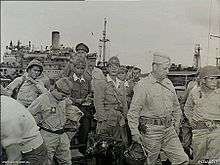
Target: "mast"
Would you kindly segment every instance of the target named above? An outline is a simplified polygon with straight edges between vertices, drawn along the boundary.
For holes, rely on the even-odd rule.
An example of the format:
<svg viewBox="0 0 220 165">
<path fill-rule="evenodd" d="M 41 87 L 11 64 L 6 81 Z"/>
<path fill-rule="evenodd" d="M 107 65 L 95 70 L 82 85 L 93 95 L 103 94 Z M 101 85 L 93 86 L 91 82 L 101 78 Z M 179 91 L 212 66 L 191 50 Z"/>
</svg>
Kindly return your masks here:
<svg viewBox="0 0 220 165">
<path fill-rule="evenodd" d="M 195 46 L 195 50 L 193 59 L 194 63 L 194 67 L 198 69 L 201 67 L 201 62 L 200 51 L 201 49 L 200 44 L 196 44 Z"/>
<path fill-rule="evenodd" d="M 102 39 L 98 40 L 102 43 L 102 51 L 100 51 L 100 57 L 101 55 L 102 59 L 100 59 L 99 63 L 101 63 L 103 67 L 104 66 L 105 66 L 107 62 L 106 59 L 106 43 L 110 41 L 110 40 L 106 38 L 106 29 L 107 21 L 105 17 L 104 20 L 104 29 L 102 35 L 103 35 Z"/>
</svg>

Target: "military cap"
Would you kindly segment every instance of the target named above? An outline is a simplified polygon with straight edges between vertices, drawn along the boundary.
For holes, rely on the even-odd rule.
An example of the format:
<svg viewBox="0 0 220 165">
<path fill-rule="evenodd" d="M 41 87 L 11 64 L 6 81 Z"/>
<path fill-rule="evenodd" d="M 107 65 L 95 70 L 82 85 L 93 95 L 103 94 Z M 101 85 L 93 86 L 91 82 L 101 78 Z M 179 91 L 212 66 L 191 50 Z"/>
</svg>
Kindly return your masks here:
<svg viewBox="0 0 220 165">
<path fill-rule="evenodd" d="M 43 67 L 42 63 L 38 60 L 37 59 L 33 59 L 32 62 L 31 60 L 26 69 L 26 72 L 30 67 L 35 66 L 39 66 L 41 70 L 41 73 L 43 71 Z"/>
<path fill-rule="evenodd" d="M 69 79 L 65 77 L 63 78 L 62 78 L 56 81 L 55 84 L 58 89 L 59 87 L 59 91 L 60 90 L 64 93 L 68 95 L 69 95 L 72 88 L 72 84 L 71 81 L 67 80 Z"/>
<path fill-rule="evenodd" d="M 86 58 L 89 59 L 97 59 L 97 53 L 90 53 L 86 55 Z"/>
<path fill-rule="evenodd" d="M 216 76 L 220 76 L 220 69 L 219 69 L 215 66 L 207 65 L 209 66 L 206 66 L 200 69 L 199 73 L 199 77 L 202 78 L 214 76 L 215 77 Z"/>
<path fill-rule="evenodd" d="M 110 58 L 107 63 L 107 67 L 109 65 L 120 65 L 120 61 L 119 61 L 118 57 L 114 56 Z"/>
<path fill-rule="evenodd" d="M 137 67 L 133 67 L 133 70 L 136 70 L 141 71 L 141 69 Z"/>
<path fill-rule="evenodd" d="M 153 63 L 160 63 L 158 64 L 166 63 L 170 63 L 171 59 L 167 56 L 159 52 L 155 52 L 153 55 Z"/>
<path fill-rule="evenodd" d="M 80 43 L 76 45 L 75 50 L 77 52 L 80 50 L 82 50 L 87 53 L 89 52 L 89 50 L 88 46 L 83 43 Z"/>
</svg>

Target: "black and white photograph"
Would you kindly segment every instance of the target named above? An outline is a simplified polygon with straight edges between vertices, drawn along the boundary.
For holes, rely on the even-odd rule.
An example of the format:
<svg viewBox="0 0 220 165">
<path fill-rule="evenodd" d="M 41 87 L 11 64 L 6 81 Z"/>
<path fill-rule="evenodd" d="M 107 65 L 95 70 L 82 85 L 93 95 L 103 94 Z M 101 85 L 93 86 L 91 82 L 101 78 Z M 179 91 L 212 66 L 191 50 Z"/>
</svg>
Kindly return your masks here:
<svg viewBox="0 0 220 165">
<path fill-rule="evenodd" d="M 1 164 L 6 165 L 19 164 L 26 165 L 216 165 L 220 164 L 220 0 L 75 0 L 63 1 L 59 0 L 43 1 L 15 1 L 5 0 L 1 2 L 1 65 L 0 69 L 1 95 L 1 148 L 0 152 Z"/>
</svg>

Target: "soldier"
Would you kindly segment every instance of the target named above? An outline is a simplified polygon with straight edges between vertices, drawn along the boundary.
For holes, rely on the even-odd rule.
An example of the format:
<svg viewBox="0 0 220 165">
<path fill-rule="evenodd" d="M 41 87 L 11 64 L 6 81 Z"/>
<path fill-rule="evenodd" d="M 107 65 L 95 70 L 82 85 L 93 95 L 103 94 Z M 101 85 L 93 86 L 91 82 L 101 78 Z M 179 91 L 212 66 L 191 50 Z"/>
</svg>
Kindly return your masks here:
<svg viewBox="0 0 220 165">
<path fill-rule="evenodd" d="M 118 79 L 124 82 L 126 82 L 127 75 L 127 71 L 128 71 L 126 67 L 126 66 L 121 65 L 119 69 L 118 76 L 117 74 Z"/>
<path fill-rule="evenodd" d="M 191 162 L 196 164 L 204 162 L 205 164 L 205 159 L 214 160 L 220 159 L 220 151 L 218 146 L 220 146 L 220 115 L 220 89 L 216 89 L 217 81 L 216 77 L 220 74 L 220 71 L 214 66 L 204 66 L 200 71 L 200 86 L 195 86 L 191 91 L 186 102 L 184 109 L 185 114 L 188 119 L 191 126 L 193 130 L 193 142 L 192 140 L 194 160 Z"/>
<path fill-rule="evenodd" d="M 95 87 L 94 96 L 96 104 L 95 105 L 96 110 L 95 117 L 97 121 L 97 126 L 96 130 L 98 135 L 103 135 L 105 136 L 114 138 L 116 140 L 121 140 L 124 145 L 126 145 L 128 141 L 127 137 L 126 126 L 125 128 L 126 120 L 127 109 L 126 94 L 126 90 L 122 82 L 117 78 L 118 70 L 120 66 L 120 63 L 118 58 L 114 56 L 110 58 L 107 64 L 108 75 L 107 76 L 105 81 L 101 80 L 99 84 L 103 86 Z M 121 155 L 116 155 L 119 156 Z"/>
<path fill-rule="evenodd" d="M 53 160 L 54 155 L 55 156 L 59 164 L 67 164 L 71 165 L 71 161 L 70 142 L 68 137 L 64 129 L 67 117 L 67 104 L 65 99 L 70 95 L 71 87 L 72 89 L 72 84 L 69 80 L 65 78 L 62 78 L 57 81 L 56 81 L 54 89 L 50 92 L 43 94 L 39 97 L 30 105 L 28 109 L 32 114 L 34 116 L 37 123 L 40 128 L 41 134 L 47 147 L 50 164 L 52 164 Z"/>
<path fill-rule="evenodd" d="M 76 45 L 75 50 L 76 52 L 72 54 L 71 55 L 69 63 L 68 63 L 61 73 L 60 77 L 68 77 L 70 73 L 73 68 L 73 62 L 76 57 L 81 57 L 86 58 L 87 54 L 89 53 L 89 49 L 88 46 L 83 43 L 80 43 Z"/>
<path fill-rule="evenodd" d="M 97 54 L 95 53 L 90 54 L 92 53 L 88 54 L 87 53 L 86 60 L 86 69 L 84 73 L 85 78 L 91 82 L 92 80 L 92 73 L 96 65 Z"/>
<path fill-rule="evenodd" d="M 127 70 L 126 66 L 121 65 L 119 69 L 118 75 L 117 76 L 120 81 L 122 81 L 125 87 L 126 91 L 126 97 L 128 109 L 129 109 L 133 94 L 133 89 L 130 85 L 129 87 L 129 81 L 127 81 L 127 76 L 128 68 Z M 129 127 L 127 122 L 127 118 L 126 120 L 127 134 L 128 139 L 128 143 L 130 144 L 132 140 L 131 139 L 131 135 Z"/>
<path fill-rule="evenodd" d="M 76 57 L 76 58 L 73 63 L 73 70 L 72 70 L 68 79 L 72 82 L 73 86 L 70 97 L 74 105 L 78 107 L 84 114 L 80 121 L 80 125 L 78 135 L 78 140 L 80 144 L 86 144 L 88 135 L 89 131 L 90 133 L 91 125 L 91 120 L 93 115 L 91 107 L 92 100 L 91 99 L 91 86 L 89 81 L 86 78 L 85 79 L 83 74 L 84 74 L 86 67 L 86 63 L 85 58 L 81 57 Z M 80 147 L 79 150 L 81 153 L 85 154 L 86 148 L 87 147 Z"/>
<path fill-rule="evenodd" d="M 27 107 L 41 94 L 47 92 L 47 90 L 45 87 L 43 82 L 39 79 L 38 79 L 41 75 L 43 71 L 43 66 L 41 62 L 35 59 L 28 64 L 28 65 L 26 69 L 27 73 L 27 74 L 17 78 L 6 87 L 6 88 L 8 95 L 16 99 L 20 102 L 26 107 Z"/>
<path fill-rule="evenodd" d="M 7 160 L 9 164 L 18 164 L 18 162 L 24 164 L 42 165 L 46 165 L 47 161 L 47 150 L 45 144 L 43 143 L 43 139 L 40 133 L 39 128 L 30 112 L 21 104 L 15 100 L 9 97 L 1 95 L 1 144 L 6 151 L 7 156 Z"/>
<path fill-rule="evenodd" d="M 154 53 L 153 57 L 152 70 L 148 77 L 141 80 L 134 88 L 134 94 L 130 108 L 127 117 L 129 126 L 131 130 L 132 140 L 139 143 L 142 143 L 148 154 L 148 158 L 149 164 L 155 164 L 159 155 L 161 150 L 165 153 L 169 160 L 174 164 L 188 164 L 188 157 L 185 153 L 178 137 L 181 114 L 179 103 L 173 85 L 170 80 L 166 78 L 170 64 L 170 58 L 160 53 Z"/>
<path fill-rule="evenodd" d="M 141 69 L 137 67 L 134 67 L 133 70 L 132 74 L 133 78 L 133 81 L 136 82 L 140 81 Z"/>
</svg>

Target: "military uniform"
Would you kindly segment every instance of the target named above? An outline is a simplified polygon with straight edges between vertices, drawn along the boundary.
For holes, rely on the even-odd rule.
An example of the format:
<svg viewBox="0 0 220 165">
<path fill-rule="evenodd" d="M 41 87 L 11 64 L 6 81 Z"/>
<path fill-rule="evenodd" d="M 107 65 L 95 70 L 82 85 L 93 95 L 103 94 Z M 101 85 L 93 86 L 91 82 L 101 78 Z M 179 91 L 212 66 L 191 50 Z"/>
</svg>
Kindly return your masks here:
<svg viewBox="0 0 220 165">
<path fill-rule="evenodd" d="M 10 97 L 11 96 L 16 92 L 17 96 L 17 100 L 22 103 L 25 107 L 27 107 L 41 94 L 47 92 L 47 90 L 44 85 L 43 81 L 41 79 L 37 79 L 35 80 L 28 76 L 28 74 L 26 74 L 22 76 L 17 78 L 6 87 L 7 93 Z M 36 60 L 32 60 L 29 64 L 27 68 L 27 69 L 34 65 L 36 65 L 42 68 L 42 72 L 43 71 L 43 67 L 41 63 L 40 62 Z M 19 88 L 19 89 L 17 92 L 16 90 Z"/>
<path fill-rule="evenodd" d="M 73 103 L 73 105 L 77 106 L 84 114 L 84 115 L 80 120 L 80 125 L 77 138 L 78 138 L 78 142 L 81 144 L 85 144 L 87 143 L 88 133 L 90 132 L 91 126 L 91 120 L 93 113 L 91 107 L 91 101 L 89 101 L 89 98 L 91 98 L 91 86 L 89 81 L 86 78 L 85 79 L 83 74 L 86 68 L 86 63 L 85 58 L 80 57 L 76 57 L 74 61 L 73 65 L 76 69 L 77 70 L 72 70 L 68 78 L 72 83 L 73 84 L 70 97 Z M 81 153 L 85 153 L 86 147 L 80 147 L 79 150 Z M 80 73 L 79 70 L 79 69 L 76 68 L 80 68 Z M 78 76 L 77 77 L 77 73 L 78 71 Z"/>
<path fill-rule="evenodd" d="M 188 119 L 189 120 L 193 130 L 193 152 L 194 158 L 192 162 L 193 163 L 198 163 L 198 161 L 201 161 L 205 159 L 211 159 L 209 160 L 219 159 L 220 157 L 220 151 L 218 146 L 220 146 L 220 138 L 219 140 L 220 134 L 219 130 L 220 124 L 220 111 L 219 113 L 220 105 L 220 89 L 219 89 L 207 94 L 201 90 L 201 87 L 194 87 L 189 95 L 189 96 L 186 102 L 184 109 L 185 114 Z M 214 125 L 217 129 L 214 130 L 210 129 Z"/>
<path fill-rule="evenodd" d="M 59 101 L 49 92 L 44 94 L 43 94 L 39 97 L 29 106 L 28 110 L 31 112 L 41 129 L 41 133 L 47 147 L 49 159 L 52 163 L 54 155 L 56 157 L 59 164 L 72 164 L 71 161 L 70 142 L 68 137 L 66 133 L 65 132 L 64 128 L 67 118 L 67 105 L 63 99 L 63 101 Z M 56 86 L 58 86 L 63 92 L 63 89 L 61 89 L 61 85 L 64 86 L 65 84 L 61 82 L 64 81 L 65 77 L 64 79 L 61 79 L 56 82 Z M 66 86 L 67 86 L 65 91 L 66 93 L 70 92 L 71 86 L 66 80 Z"/>
<path fill-rule="evenodd" d="M 92 112 L 90 108 L 91 103 L 87 105 L 85 102 L 87 97 L 87 96 L 91 94 L 91 87 L 90 82 L 85 79 L 82 76 L 81 78 L 77 77 L 75 73 L 71 73 L 73 74 L 68 79 L 72 82 L 73 86 L 71 93 L 71 100 L 73 101 L 73 105 L 77 106 L 84 114 L 85 115 L 81 118 L 80 123 L 78 138 L 79 143 L 84 144 L 86 144 L 87 140 L 88 134 L 91 128 L 91 124 Z M 80 102 L 76 101 L 80 99 L 83 100 L 85 101 L 79 103 Z M 85 152 L 85 148 L 83 148 L 82 150 L 83 154 Z"/>
<path fill-rule="evenodd" d="M 127 135 L 125 125 L 127 110 L 128 112 L 126 97 L 126 90 L 124 84 L 120 80 L 116 78 L 116 81 L 112 80 L 110 76 L 108 74 L 105 80 L 101 79 L 98 81 L 94 81 L 95 84 L 94 97 L 95 106 L 96 110 L 95 117 L 97 121 L 97 129 L 96 129 L 98 134 L 103 134 L 112 137 L 116 139 L 121 140 L 126 144 L 127 142 Z M 108 65 L 120 65 L 119 61 L 117 57 L 113 57 L 108 60 Z"/>
<path fill-rule="evenodd" d="M 86 55 L 86 61 L 87 59 L 86 63 L 87 62 L 86 66 L 87 64 L 86 69 L 84 73 L 84 76 L 87 80 L 91 82 L 92 81 L 92 77 L 93 71 L 95 68 L 93 68 L 93 70 L 89 67 L 90 63 L 89 65 L 89 60 L 96 60 L 97 58 L 97 54 L 95 53 L 90 53 Z"/>
<path fill-rule="evenodd" d="M 161 150 L 165 153 L 169 160 L 174 164 L 188 164 L 188 157 L 185 153 L 182 146 L 177 134 L 179 131 L 179 127 L 181 115 L 181 112 L 178 100 L 172 83 L 169 79 L 165 78 L 159 81 L 150 73 L 149 76 L 141 80 L 134 88 L 134 94 L 130 108 L 127 116 L 129 125 L 131 130 L 132 137 L 138 137 L 142 139 L 142 143 L 148 154 L 148 160 L 151 165 L 156 163 Z M 170 59 L 166 56 L 162 56 L 159 54 L 154 54 L 154 63 L 169 63 Z"/>
<path fill-rule="evenodd" d="M 120 140 L 120 139 L 127 143 L 127 136 L 125 130 L 121 129 L 125 126 L 125 122 L 127 111 L 126 93 L 125 88 L 122 84 L 118 84 L 120 83 L 119 79 L 114 85 L 113 80 L 112 81 L 108 75 L 107 77 L 107 81 L 105 84 L 102 96 L 104 96 L 103 97 L 100 104 L 103 104 L 103 108 L 101 112 L 97 109 L 95 116 L 98 121 L 97 129 L 97 133 L 100 134 L 106 134 Z"/>
<path fill-rule="evenodd" d="M 15 100 L 9 97 L 5 96 L 1 96 L 1 143 L 3 147 L 7 150 L 8 161 L 19 161 L 20 158 L 28 163 L 36 165 L 46 165 L 47 159 L 47 153 L 45 143 L 44 145 L 43 140 L 36 123 L 33 117 L 29 111 L 22 105 Z M 15 151 L 18 150 L 18 152 Z"/>
</svg>

